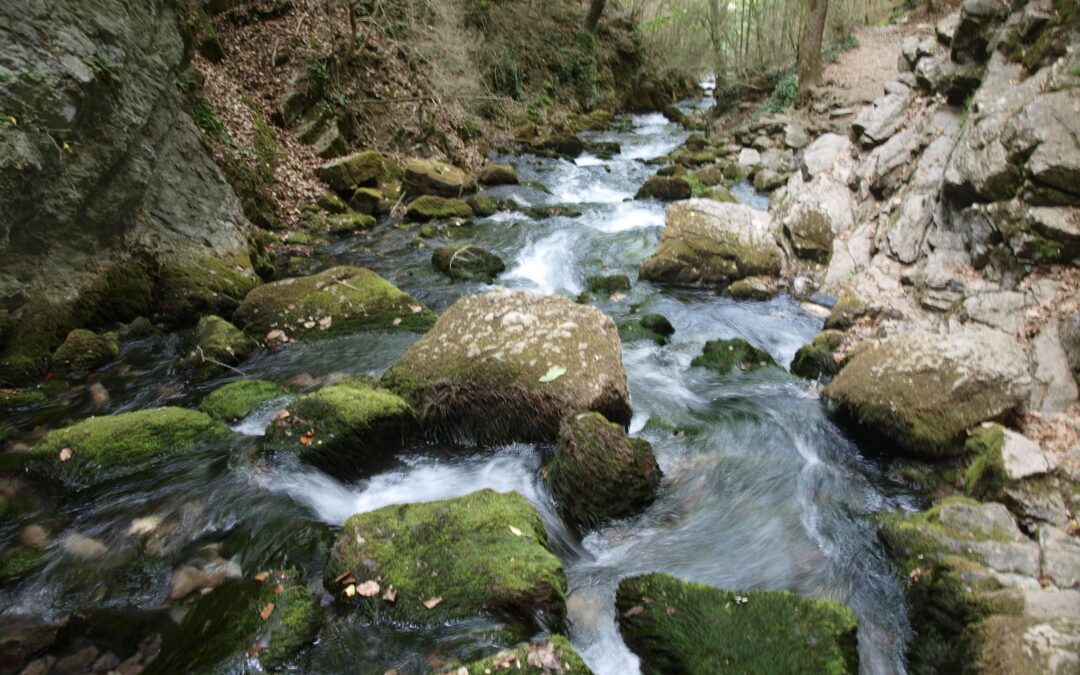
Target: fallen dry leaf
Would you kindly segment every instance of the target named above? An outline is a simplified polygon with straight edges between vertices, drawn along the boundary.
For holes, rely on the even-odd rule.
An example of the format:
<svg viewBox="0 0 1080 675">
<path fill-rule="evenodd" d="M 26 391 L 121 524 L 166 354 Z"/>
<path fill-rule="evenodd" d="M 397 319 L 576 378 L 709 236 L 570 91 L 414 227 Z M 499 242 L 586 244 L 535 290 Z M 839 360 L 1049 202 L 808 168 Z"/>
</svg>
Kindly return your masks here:
<svg viewBox="0 0 1080 675">
<path fill-rule="evenodd" d="M 263 571 L 255 575 L 255 580 L 262 582 L 266 581 L 270 575 L 269 571 Z"/>
<path fill-rule="evenodd" d="M 372 597 L 378 594 L 381 590 L 379 584 L 373 580 L 368 580 L 356 586 L 356 592 L 363 597 Z"/>
<path fill-rule="evenodd" d="M 509 650 L 505 650 L 495 655 L 492 661 L 492 665 L 496 668 L 504 669 L 508 669 L 517 664 L 518 659 L 515 653 Z"/>
<path fill-rule="evenodd" d="M 386 590 L 382 596 L 382 600 L 388 602 L 392 603 L 396 602 L 397 594 L 397 590 L 393 586 L 389 586 Z"/>
<path fill-rule="evenodd" d="M 397 318 L 396 318 L 392 321 L 392 325 L 396 326 L 402 323 L 402 319 L 399 317 Z"/>
<path fill-rule="evenodd" d="M 276 595 L 280 595 L 284 590 L 284 586 L 281 584 L 277 584 L 274 590 Z"/>
<path fill-rule="evenodd" d="M 676 611 L 674 607 L 669 605 L 666 609 L 666 615 L 670 617 L 675 615 Z"/>
<path fill-rule="evenodd" d="M 427 600 L 423 601 L 423 605 L 426 609 L 431 610 L 433 609 L 442 602 L 442 597 L 434 597 Z"/>
<path fill-rule="evenodd" d="M 71 448 L 66 447 L 62 448 L 59 454 L 59 460 L 62 462 L 66 462 L 72 457 L 73 453 Z"/>
<path fill-rule="evenodd" d="M 344 590 L 344 594 L 348 597 L 352 597 L 356 595 L 357 590 L 355 584 L 349 584 Z"/>
<path fill-rule="evenodd" d="M 313 432 L 309 432 L 302 435 L 299 439 L 301 444 L 308 445 L 312 444 L 314 435 Z"/>
<path fill-rule="evenodd" d="M 260 613 L 260 617 L 264 620 L 268 619 L 273 612 L 275 608 L 275 603 L 269 603 L 264 607 Z"/>
<path fill-rule="evenodd" d="M 283 420 L 289 417 L 291 413 L 287 409 L 283 409 L 277 413 L 276 418 L 279 420 Z"/>
<path fill-rule="evenodd" d="M 561 661 L 556 651 L 554 644 L 548 641 L 531 643 L 528 647 L 527 650 L 526 660 L 527 664 L 536 668 L 561 671 L 562 667 Z"/>
<path fill-rule="evenodd" d="M 645 608 L 641 605 L 635 605 L 622 614 L 623 618 L 629 618 L 639 614 L 645 611 Z"/>
</svg>

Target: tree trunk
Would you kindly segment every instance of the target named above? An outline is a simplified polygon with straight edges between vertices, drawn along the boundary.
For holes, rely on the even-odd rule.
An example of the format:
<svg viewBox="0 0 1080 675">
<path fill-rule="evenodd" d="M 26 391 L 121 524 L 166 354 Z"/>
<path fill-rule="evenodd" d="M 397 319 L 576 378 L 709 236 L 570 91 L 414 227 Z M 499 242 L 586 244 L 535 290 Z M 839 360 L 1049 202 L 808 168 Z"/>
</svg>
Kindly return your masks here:
<svg viewBox="0 0 1080 675">
<path fill-rule="evenodd" d="M 595 32 L 599 20 L 606 4 L 606 0 L 591 0 L 590 8 L 586 20 L 586 30 L 590 32 Z"/>
<path fill-rule="evenodd" d="M 808 0 L 808 12 L 799 51 L 799 77 L 800 99 L 805 100 L 813 89 L 819 82 L 823 68 L 821 53 L 823 35 L 828 7 L 828 0 Z"/>
</svg>

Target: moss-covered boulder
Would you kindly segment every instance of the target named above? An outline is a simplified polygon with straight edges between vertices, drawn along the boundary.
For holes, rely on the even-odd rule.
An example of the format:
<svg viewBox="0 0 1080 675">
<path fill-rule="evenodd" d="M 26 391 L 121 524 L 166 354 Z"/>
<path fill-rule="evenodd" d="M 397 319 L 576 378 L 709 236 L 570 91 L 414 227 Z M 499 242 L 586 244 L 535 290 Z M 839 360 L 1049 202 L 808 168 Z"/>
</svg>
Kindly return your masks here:
<svg viewBox="0 0 1080 675">
<path fill-rule="evenodd" d="M 64 342 L 54 351 L 51 362 L 56 374 L 65 375 L 92 370 L 116 360 L 120 353 L 117 335 L 111 332 L 100 335 L 86 329 L 77 329 L 70 332 Z"/>
<path fill-rule="evenodd" d="M 447 198 L 462 198 L 466 195 L 476 192 L 476 182 L 461 169 L 448 164 L 430 160 L 412 159 L 406 165 L 404 171 L 404 188 L 407 195 L 411 197 L 429 195 Z"/>
<path fill-rule="evenodd" d="M 767 366 L 777 366 L 769 353 L 755 347 L 745 339 L 739 338 L 733 339 L 706 341 L 701 355 L 694 358 L 691 363 L 691 367 L 705 367 L 726 374 L 736 368 L 744 371 L 748 371 Z"/>
<path fill-rule="evenodd" d="M 426 195 L 417 198 L 407 205 L 406 212 L 406 217 L 413 221 L 422 222 L 454 218 L 472 218 L 474 214 L 472 210 L 466 202 L 455 198 L 446 198 L 430 195 Z"/>
<path fill-rule="evenodd" d="M 599 413 L 591 412 L 568 416 L 560 427 L 557 453 L 543 464 L 541 476 L 558 503 L 558 508 L 566 521 L 583 530 L 595 529 L 608 521 L 633 515 L 647 507 L 655 500 L 662 475 L 649 443 L 643 440 L 628 438 L 621 427 L 608 421 Z"/>
<path fill-rule="evenodd" d="M 389 161 L 376 151 L 364 151 L 329 161 L 316 168 L 316 176 L 336 191 L 347 194 L 361 186 L 373 186 L 385 180 L 388 174 L 392 172 L 392 168 L 387 166 Z"/>
<path fill-rule="evenodd" d="M 477 217 L 486 218 L 496 213 L 499 209 L 500 203 L 491 198 L 481 195 L 471 195 L 465 199 L 466 203 Z"/>
<path fill-rule="evenodd" d="M 839 371 L 839 367 L 833 355 L 843 342 L 844 332 L 837 330 L 824 330 L 810 343 L 802 346 L 796 353 L 790 365 L 790 371 L 797 376 L 809 379 L 817 379 L 825 377 L 831 377 Z"/>
<path fill-rule="evenodd" d="M 668 344 L 670 336 L 674 334 L 675 330 L 666 317 L 659 314 L 653 313 L 642 315 L 640 319 L 627 322 L 619 326 L 619 337 L 624 342 L 630 342 L 638 340 L 650 340 L 661 346 Z"/>
<path fill-rule="evenodd" d="M 383 206 L 387 199 L 382 192 L 376 188 L 364 187 L 355 189 L 350 197 L 348 204 L 349 208 L 359 213 L 372 216 L 384 212 Z"/>
<path fill-rule="evenodd" d="M 151 675 L 179 672 L 206 671 L 231 656 L 244 652 L 255 655 L 264 669 L 276 669 L 284 667 L 303 649 L 314 642 L 322 625 L 323 612 L 318 598 L 306 589 L 296 571 L 269 571 L 262 581 L 248 579 L 227 581 L 197 601 L 175 629 L 165 636 L 160 651 L 143 672 Z"/>
<path fill-rule="evenodd" d="M 728 203 L 737 204 L 738 202 L 737 198 L 733 195 L 727 187 L 721 186 L 715 186 L 705 190 L 701 197 L 723 203 Z"/>
<path fill-rule="evenodd" d="M 269 381 L 256 379 L 246 379 L 227 384 L 213 391 L 200 402 L 199 409 L 214 419 L 226 421 L 236 421 L 250 414 L 266 402 L 285 396 L 287 392 L 281 386 Z"/>
<path fill-rule="evenodd" d="M 959 453 L 966 430 L 983 421 L 1000 418 L 1026 399 L 1030 386 L 1025 356 L 1013 338 L 993 330 L 971 328 L 949 335 L 922 333 L 904 334 L 882 340 L 857 351 L 824 392 L 859 422 L 870 427 L 893 441 L 904 451 L 930 457 Z"/>
<path fill-rule="evenodd" d="M 188 450 L 201 443 L 208 443 L 220 438 L 228 431 L 226 426 L 197 411 L 169 407 L 86 419 L 72 426 L 50 432 L 31 450 L 27 458 L 27 469 L 33 474 L 73 489 L 88 487 L 137 472 L 152 462 Z"/>
<path fill-rule="evenodd" d="M 652 198 L 664 201 L 672 201 L 689 199 L 692 191 L 690 183 L 684 177 L 674 176 L 654 176 L 647 179 L 635 195 L 635 199 L 643 199 Z"/>
<path fill-rule="evenodd" d="M 302 461 L 316 466 L 336 476 L 351 477 L 371 472 L 403 447 L 407 437 L 415 428 L 416 419 L 413 410 L 403 399 L 388 391 L 347 382 L 329 386 L 294 401 L 268 427 L 261 443 L 263 452 L 295 454 Z"/>
<path fill-rule="evenodd" d="M 493 283 L 495 277 L 502 273 L 505 269 L 505 265 L 499 257 L 484 249 L 468 244 L 461 244 L 452 246 L 441 246 L 434 250 L 432 257 L 432 264 L 435 269 L 453 279 L 468 281 L 478 281 L 489 284 Z"/>
<path fill-rule="evenodd" d="M 731 284 L 727 290 L 729 295 L 733 298 L 737 299 L 763 301 L 772 299 L 777 294 L 771 281 L 764 277 L 755 276 L 741 279 Z"/>
<path fill-rule="evenodd" d="M 517 492 L 501 493 L 486 489 L 456 499 L 391 506 L 348 518 L 332 550 L 324 571 L 324 587 L 341 602 L 414 624 L 431 624 L 467 619 L 483 613 L 511 620 L 528 627 L 523 632 L 530 635 L 538 616 L 556 631 L 564 622 L 566 581 L 561 562 L 546 549 L 547 534 L 535 508 Z M 363 583 L 376 580 L 380 588 L 375 594 L 361 593 Z M 393 600 L 383 599 L 391 587 Z"/>
<path fill-rule="evenodd" d="M 794 674 L 809 673 L 853 674 L 859 672 L 855 618 L 847 607 L 828 599 L 809 600 L 785 591 L 727 591 L 696 583 L 683 582 L 665 574 L 650 574 L 623 579 L 616 594 L 619 627 L 627 646 L 640 657 L 643 675 L 674 673 L 709 675 L 719 672 Z"/>
<path fill-rule="evenodd" d="M 247 334 L 257 339 L 264 339 L 270 331 L 281 330 L 289 340 L 306 340 L 324 338 L 362 331 L 425 331 L 435 322 L 435 314 L 416 300 L 366 268 L 340 266 L 306 277 L 291 278 L 261 286 L 250 293 L 233 316 Z"/>
<path fill-rule="evenodd" d="M 329 233 L 340 236 L 368 230 L 374 227 L 377 223 L 375 216 L 364 213 L 346 213 L 344 214 L 332 216 L 325 219 L 326 228 Z"/>
<path fill-rule="evenodd" d="M 477 178 L 480 183 L 491 186 L 506 185 L 516 185 L 519 181 L 517 173 L 513 166 L 506 164 L 490 164 L 481 168 L 478 173 Z"/>
<path fill-rule="evenodd" d="M 641 268 L 640 279 L 669 283 L 723 287 L 739 279 L 755 275 L 778 276 L 781 264 L 781 253 L 771 233 L 771 221 L 768 214 L 742 205 L 721 203 L 705 199 L 691 199 L 671 204 L 667 209 L 666 224 L 655 252 Z"/>
<path fill-rule="evenodd" d="M 219 316 L 209 315 L 201 318 L 194 331 L 188 356 L 184 360 L 184 365 L 207 377 L 225 371 L 227 367 L 239 363 L 252 354 L 257 348 L 258 344 L 235 326 Z"/>
<path fill-rule="evenodd" d="M 164 264 L 159 270 L 154 289 L 155 303 L 161 314 L 178 323 L 195 322 L 197 318 L 207 314 L 228 315 L 233 311 L 249 291 L 256 287 L 261 281 L 253 269 L 248 255 L 244 254 L 225 259 L 209 258 L 196 262 Z"/>
<path fill-rule="evenodd" d="M 549 635 L 512 648 L 502 650 L 486 658 L 468 663 L 463 668 L 469 673 L 494 673 L 504 669 L 527 675 L 547 675 L 551 673 L 570 673 L 574 675 L 592 675 L 591 671 L 566 638 L 560 635 Z M 450 670 L 446 672 L 461 672 Z"/>
<path fill-rule="evenodd" d="M 381 384 L 401 395 L 418 409 L 426 430 L 437 436 L 489 442 L 555 440 L 562 417 L 581 410 L 595 410 L 616 423 L 628 424 L 631 414 L 619 339 L 613 320 L 595 308 L 576 304 L 565 297 L 502 289 L 456 301 L 439 319 L 435 326 L 405 352 L 400 361 L 383 376 Z"/>
<path fill-rule="evenodd" d="M 616 274 L 614 275 L 600 275 L 588 276 L 586 279 L 586 285 L 591 292 L 610 294 L 619 291 L 630 290 L 631 284 L 629 277 L 624 274 Z"/>
<path fill-rule="evenodd" d="M 723 174 L 723 170 L 721 166 L 714 164 L 694 171 L 692 175 L 693 179 L 702 186 L 711 187 L 721 185 L 725 182 L 725 178 Z"/>
</svg>

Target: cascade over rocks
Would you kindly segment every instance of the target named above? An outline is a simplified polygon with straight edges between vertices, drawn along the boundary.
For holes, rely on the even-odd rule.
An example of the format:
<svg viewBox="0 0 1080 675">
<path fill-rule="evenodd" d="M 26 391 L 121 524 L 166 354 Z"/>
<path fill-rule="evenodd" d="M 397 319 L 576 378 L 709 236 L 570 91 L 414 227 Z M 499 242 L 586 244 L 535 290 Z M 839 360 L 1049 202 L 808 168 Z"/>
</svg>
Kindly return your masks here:
<svg viewBox="0 0 1080 675">
<path fill-rule="evenodd" d="M 554 440 L 564 416 L 580 411 L 596 411 L 617 424 L 628 425 L 631 413 L 619 338 L 613 319 L 592 307 L 579 305 L 564 297 L 502 289 L 458 300 L 440 316 L 437 322 L 383 377 L 380 385 L 401 395 L 416 408 L 426 431 L 438 437 L 489 443 Z"/>
<path fill-rule="evenodd" d="M 129 320 L 157 309 L 164 318 L 192 323 L 202 312 L 229 312 L 257 281 L 248 256 L 247 224 L 236 196 L 202 146 L 197 129 L 185 112 L 174 83 L 186 56 L 175 5 L 156 3 L 131 6 L 118 0 L 66 0 L 51 3 L 3 4 L 0 21 L 6 28 L 0 66 L 10 77 L 0 84 L 0 99 L 27 101 L 26 114 L 20 109 L 18 123 L 0 130 L 0 144 L 7 148 L 0 158 L 0 316 L 0 385 L 30 380 L 41 371 L 47 356 L 74 327 Z M 58 141 L 43 129 L 63 129 L 71 151 L 58 151 Z M 110 68 L 123 75 L 122 80 L 110 75 Z"/>
</svg>

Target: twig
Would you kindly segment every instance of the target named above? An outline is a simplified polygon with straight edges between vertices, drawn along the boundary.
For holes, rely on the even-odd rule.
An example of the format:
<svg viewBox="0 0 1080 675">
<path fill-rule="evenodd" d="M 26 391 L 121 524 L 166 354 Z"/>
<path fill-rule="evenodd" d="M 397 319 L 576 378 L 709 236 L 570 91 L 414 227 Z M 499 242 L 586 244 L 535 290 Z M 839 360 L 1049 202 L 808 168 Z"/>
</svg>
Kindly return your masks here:
<svg viewBox="0 0 1080 675">
<path fill-rule="evenodd" d="M 204 354 L 201 346 L 197 346 L 196 349 L 202 361 L 211 363 L 233 371 L 245 378 L 249 377 L 247 374 L 234 367 L 211 358 Z"/>
</svg>

